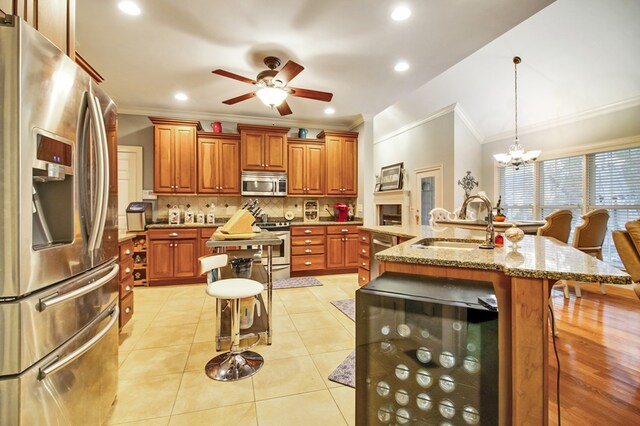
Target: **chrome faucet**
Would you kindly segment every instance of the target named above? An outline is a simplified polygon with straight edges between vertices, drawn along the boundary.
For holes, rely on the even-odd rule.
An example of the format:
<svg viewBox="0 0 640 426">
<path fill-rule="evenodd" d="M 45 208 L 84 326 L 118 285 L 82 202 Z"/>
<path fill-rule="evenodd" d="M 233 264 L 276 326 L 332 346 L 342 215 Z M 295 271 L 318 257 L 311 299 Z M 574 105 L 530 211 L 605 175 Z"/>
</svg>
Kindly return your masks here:
<svg viewBox="0 0 640 426">
<path fill-rule="evenodd" d="M 488 249 L 495 249 L 495 232 L 493 224 L 493 214 L 492 209 L 493 209 L 491 201 L 485 196 L 476 194 L 477 195 L 472 195 L 466 198 L 463 203 L 460 210 L 459 217 L 462 219 L 466 219 L 466 213 L 467 207 L 470 201 L 474 199 L 478 199 L 485 203 L 488 213 L 488 222 L 486 230 L 485 244 L 479 246 L 479 248 Z"/>
</svg>

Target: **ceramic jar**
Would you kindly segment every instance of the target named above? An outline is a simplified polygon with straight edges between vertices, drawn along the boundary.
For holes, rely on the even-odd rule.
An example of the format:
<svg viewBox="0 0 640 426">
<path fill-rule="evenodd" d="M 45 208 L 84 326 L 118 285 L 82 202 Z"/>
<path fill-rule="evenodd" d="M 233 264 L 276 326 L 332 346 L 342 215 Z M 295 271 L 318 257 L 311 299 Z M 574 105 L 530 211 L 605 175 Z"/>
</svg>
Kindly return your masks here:
<svg viewBox="0 0 640 426">
<path fill-rule="evenodd" d="M 517 248 L 517 243 L 524 239 L 524 231 L 516 226 L 514 223 L 512 226 L 505 231 L 505 237 L 511 242 L 514 249 Z"/>
</svg>

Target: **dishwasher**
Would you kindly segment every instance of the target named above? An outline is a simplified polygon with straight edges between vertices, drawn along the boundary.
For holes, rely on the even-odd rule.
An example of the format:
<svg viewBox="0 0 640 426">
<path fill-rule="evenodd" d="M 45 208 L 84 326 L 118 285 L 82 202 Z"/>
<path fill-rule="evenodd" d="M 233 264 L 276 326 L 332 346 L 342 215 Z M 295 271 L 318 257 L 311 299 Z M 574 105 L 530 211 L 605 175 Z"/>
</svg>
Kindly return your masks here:
<svg viewBox="0 0 640 426">
<path fill-rule="evenodd" d="M 387 234 L 372 232 L 370 238 L 370 280 L 372 280 L 379 276 L 379 261 L 375 258 L 375 254 L 382 251 L 392 247 L 398 244 L 398 236 L 392 236 Z"/>
</svg>

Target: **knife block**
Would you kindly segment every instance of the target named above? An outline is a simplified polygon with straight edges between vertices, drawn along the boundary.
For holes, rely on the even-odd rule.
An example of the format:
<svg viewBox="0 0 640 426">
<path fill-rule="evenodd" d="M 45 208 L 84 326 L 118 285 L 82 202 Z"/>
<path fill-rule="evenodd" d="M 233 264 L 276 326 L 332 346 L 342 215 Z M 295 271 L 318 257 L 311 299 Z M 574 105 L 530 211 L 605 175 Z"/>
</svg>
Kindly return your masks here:
<svg viewBox="0 0 640 426">
<path fill-rule="evenodd" d="M 252 226 L 255 221 L 255 219 L 251 213 L 247 210 L 241 209 L 236 212 L 222 227 L 218 228 L 218 232 L 225 234 L 248 234 L 252 233 Z"/>
</svg>

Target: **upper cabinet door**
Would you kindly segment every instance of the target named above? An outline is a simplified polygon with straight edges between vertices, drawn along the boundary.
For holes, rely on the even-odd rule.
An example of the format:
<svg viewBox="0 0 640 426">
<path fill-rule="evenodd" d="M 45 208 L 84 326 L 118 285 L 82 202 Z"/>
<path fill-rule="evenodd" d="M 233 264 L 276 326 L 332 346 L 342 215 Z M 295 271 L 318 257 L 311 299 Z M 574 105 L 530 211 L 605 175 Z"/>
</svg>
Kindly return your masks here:
<svg viewBox="0 0 640 426">
<path fill-rule="evenodd" d="M 219 161 L 217 166 L 219 187 L 220 193 L 227 194 L 240 194 L 240 144 L 239 140 L 221 140 L 219 143 Z"/>
<path fill-rule="evenodd" d="M 357 195 L 357 140 L 354 138 L 344 138 L 342 142 L 342 195 Z"/>
<path fill-rule="evenodd" d="M 179 126 L 176 129 L 174 150 L 175 154 L 175 192 L 182 193 L 196 193 L 196 140 L 195 127 Z"/>
<path fill-rule="evenodd" d="M 156 125 L 154 129 L 154 192 L 159 193 L 169 193 L 174 191 L 173 164 L 174 159 L 173 148 L 174 129 L 170 126 Z"/>
<path fill-rule="evenodd" d="M 264 170 L 265 165 L 264 142 L 264 133 L 262 132 L 247 131 L 242 133 L 241 140 L 242 138 L 242 170 Z"/>
<path fill-rule="evenodd" d="M 271 171 L 282 172 L 286 171 L 287 161 L 287 135 L 280 133 L 266 133 L 264 141 L 265 147 L 264 151 L 265 153 L 265 165 L 264 170 Z"/>
<path fill-rule="evenodd" d="M 321 195 L 324 193 L 325 156 L 325 147 L 319 144 L 310 145 L 306 146 L 305 159 L 305 180 L 306 194 Z"/>
<path fill-rule="evenodd" d="M 305 194 L 305 170 L 306 172 L 305 161 L 306 146 L 303 144 L 296 144 L 290 143 L 288 147 L 288 193 L 292 195 L 301 195 Z"/>
<path fill-rule="evenodd" d="M 219 190 L 219 180 L 217 176 L 218 172 L 219 157 L 218 152 L 218 139 L 199 137 L 198 140 L 198 184 L 197 191 L 198 193 L 207 194 L 217 193 Z"/>
<path fill-rule="evenodd" d="M 342 146 L 341 139 L 337 137 L 327 137 L 325 142 L 326 146 L 326 161 L 327 165 L 326 170 L 326 190 L 327 195 L 342 195 L 342 175 L 343 171 L 342 152 Z"/>
</svg>

